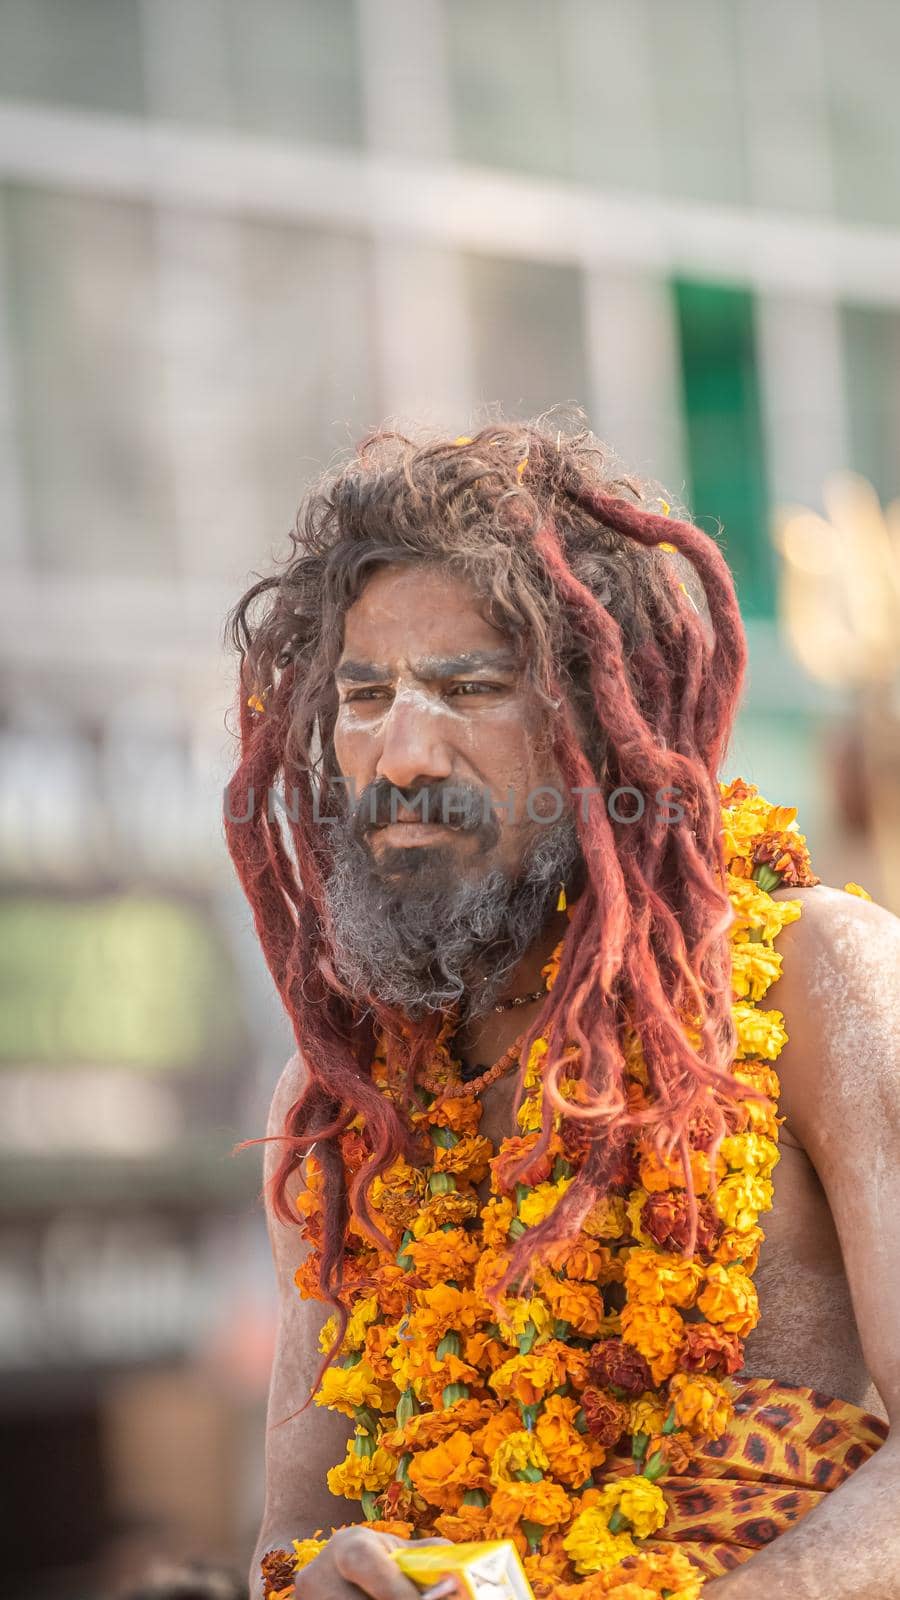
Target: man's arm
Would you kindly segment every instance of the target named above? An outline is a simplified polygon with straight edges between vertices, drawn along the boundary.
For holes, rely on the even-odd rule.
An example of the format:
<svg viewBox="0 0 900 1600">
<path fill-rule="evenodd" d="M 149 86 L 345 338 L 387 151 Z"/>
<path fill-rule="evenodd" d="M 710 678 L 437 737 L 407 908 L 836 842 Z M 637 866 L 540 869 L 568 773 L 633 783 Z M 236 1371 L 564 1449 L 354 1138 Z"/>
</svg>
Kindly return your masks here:
<svg viewBox="0 0 900 1600">
<path fill-rule="evenodd" d="M 900 1595 L 900 1188 L 900 920 L 880 906 L 822 885 L 807 890 L 779 891 L 777 897 L 803 900 L 802 917 L 780 933 L 785 972 L 766 996 L 765 1006 L 782 1009 L 790 1039 L 775 1064 L 782 1084 L 781 1108 L 817 1171 L 835 1220 L 867 1368 L 884 1402 L 893 1429 L 883 1447 L 800 1522 L 730 1574 L 705 1585 L 704 1596 L 734 1600 L 820 1600 L 897 1600 Z"/>
<path fill-rule="evenodd" d="M 269 1391 L 267 1419 L 265 1512 L 250 1572 L 250 1593 L 253 1600 L 262 1595 L 259 1561 L 270 1548 L 290 1548 L 292 1539 L 355 1520 L 352 1504 L 334 1498 L 327 1490 L 326 1471 L 342 1459 L 354 1425 L 343 1415 L 311 1405 L 297 1416 L 291 1416 L 306 1402 L 321 1360 L 317 1339 L 330 1309 L 315 1301 L 302 1301 L 294 1283 L 294 1274 L 307 1252 L 298 1226 L 286 1226 L 273 1216 L 267 1199 L 267 1223 L 277 1278 L 279 1305 L 277 1340 Z M 288 1111 L 302 1090 L 303 1070 L 298 1056 L 294 1056 L 284 1069 L 272 1100 L 267 1133 L 282 1133 Z M 265 1146 L 265 1176 L 267 1185 L 283 1149 L 279 1143 Z M 295 1197 L 300 1185 L 299 1174 L 294 1174 L 288 1193 Z"/>
</svg>

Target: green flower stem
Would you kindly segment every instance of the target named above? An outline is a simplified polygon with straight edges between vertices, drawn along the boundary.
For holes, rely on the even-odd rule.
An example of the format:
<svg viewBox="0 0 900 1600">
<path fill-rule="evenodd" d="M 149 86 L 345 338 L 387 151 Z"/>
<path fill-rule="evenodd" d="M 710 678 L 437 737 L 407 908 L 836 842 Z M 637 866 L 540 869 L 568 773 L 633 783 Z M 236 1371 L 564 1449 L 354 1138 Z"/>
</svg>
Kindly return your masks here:
<svg viewBox="0 0 900 1600">
<path fill-rule="evenodd" d="M 445 1410 L 458 1401 L 469 1397 L 470 1392 L 468 1386 L 463 1383 L 456 1382 L 446 1385 L 442 1392 L 442 1405 Z"/>
<path fill-rule="evenodd" d="M 363 1490 L 361 1494 L 361 1501 L 364 1518 L 368 1521 L 374 1521 L 378 1520 L 378 1516 L 377 1497 L 375 1492 L 370 1490 Z"/>
<path fill-rule="evenodd" d="M 677 1426 L 676 1409 L 673 1402 L 662 1426 L 661 1432 L 665 1435 L 669 1435 L 676 1431 Z"/>
<path fill-rule="evenodd" d="M 420 1408 L 417 1398 L 413 1389 L 409 1387 L 402 1393 L 395 1412 L 398 1426 L 403 1427 L 419 1412 Z"/>
<path fill-rule="evenodd" d="M 540 1402 L 529 1405 L 520 1403 L 520 1408 L 524 1427 L 528 1431 L 533 1431 L 540 1409 Z"/>
<path fill-rule="evenodd" d="M 405 1230 L 402 1237 L 400 1249 L 396 1257 L 396 1263 L 406 1270 L 410 1269 L 414 1266 L 413 1258 L 406 1253 L 407 1246 L 414 1241 L 414 1236 L 410 1230 Z"/>
<path fill-rule="evenodd" d="M 752 877 L 758 884 L 763 891 L 770 893 L 781 885 L 782 879 L 781 874 L 773 870 L 769 863 L 760 863 L 753 868 Z"/>
<path fill-rule="evenodd" d="M 519 1239 L 528 1231 L 526 1225 L 518 1217 L 514 1217 L 509 1226 L 508 1233 L 509 1237 L 515 1240 Z"/>
<path fill-rule="evenodd" d="M 528 1542 L 529 1554 L 534 1554 L 538 1552 L 545 1529 L 542 1525 L 526 1520 L 522 1521 L 521 1528 Z"/>
<path fill-rule="evenodd" d="M 466 1490 L 463 1496 L 462 1504 L 471 1506 L 484 1507 L 488 1505 L 488 1498 L 484 1491 L 478 1489 Z"/>
<path fill-rule="evenodd" d="M 402 1486 L 408 1489 L 414 1488 L 408 1474 L 408 1468 L 413 1458 L 411 1452 L 406 1452 L 400 1458 L 395 1474 L 395 1481 L 399 1482 Z"/>
<path fill-rule="evenodd" d="M 518 1339 L 518 1350 L 520 1355 L 527 1355 L 531 1350 L 534 1344 L 538 1334 L 538 1329 L 530 1318 L 526 1323 L 524 1328 Z"/>
<path fill-rule="evenodd" d="M 438 1148 L 449 1149 L 455 1147 L 459 1142 L 459 1135 L 447 1128 L 441 1127 L 430 1127 L 430 1136 L 433 1144 Z"/>
<path fill-rule="evenodd" d="M 371 1435 L 375 1435 L 378 1428 L 378 1419 L 368 1406 L 354 1407 L 354 1413 L 355 1419 L 358 1425 Z"/>
<path fill-rule="evenodd" d="M 645 1458 L 650 1436 L 645 1432 L 639 1431 L 633 1435 L 632 1444 L 632 1457 L 637 1462 L 642 1462 Z"/>
<path fill-rule="evenodd" d="M 462 1343 L 458 1333 L 451 1330 L 446 1333 L 439 1342 L 436 1352 L 437 1359 L 442 1360 L 449 1355 L 460 1357 L 462 1353 Z"/>
<path fill-rule="evenodd" d="M 628 1521 L 617 1508 L 610 1517 L 608 1525 L 610 1530 L 614 1535 L 623 1532 L 631 1526 Z"/>
<path fill-rule="evenodd" d="M 665 1457 L 662 1451 L 656 1450 L 648 1459 L 643 1469 L 643 1475 L 653 1482 L 664 1476 L 667 1470 L 667 1465 Z"/>
<path fill-rule="evenodd" d="M 369 1458 L 373 1456 L 376 1448 L 374 1435 L 365 1431 L 364 1433 L 357 1433 L 354 1438 L 354 1452 L 356 1455 Z"/>
<path fill-rule="evenodd" d="M 455 1180 L 451 1174 L 446 1172 L 433 1172 L 429 1179 L 429 1189 L 432 1195 L 451 1193 L 456 1190 Z"/>
</svg>

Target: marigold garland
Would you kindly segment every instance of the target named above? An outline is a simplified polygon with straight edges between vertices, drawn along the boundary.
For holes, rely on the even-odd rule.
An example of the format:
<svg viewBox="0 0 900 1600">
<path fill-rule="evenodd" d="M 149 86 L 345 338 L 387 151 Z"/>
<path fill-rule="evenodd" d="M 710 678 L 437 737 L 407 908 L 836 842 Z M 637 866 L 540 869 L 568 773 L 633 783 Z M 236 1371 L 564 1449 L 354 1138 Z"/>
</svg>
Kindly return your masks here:
<svg viewBox="0 0 900 1600">
<path fill-rule="evenodd" d="M 774 887 L 817 884 L 793 808 L 774 807 L 741 779 L 720 787 L 728 889 L 732 904 L 733 1015 L 737 1037 L 733 1074 L 766 1098 L 740 1104 L 711 1175 L 702 1116 L 688 1131 L 699 1212 L 696 1252 L 685 1260 L 688 1226 L 684 1168 L 677 1154 L 663 1164 L 648 1142 L 635 1140 L 638 1181 L 594 1206 L 573 1245 L 557 1246 L 537 1270 L 528 1297 L 506 1296 L 499 1310 L 486 1296 L 503 1276 L 508 1246 L 551 1212 L 572 1180 L 578 1158 L 557 1136 L 531 1183 L 511 1185 L 508 1174 L 535 1143 L 541 1123 L 541 1039 L 531 1049 L 516 1133 L 495 1146 L 479 1133 L 480 1101 L 445 1094 L 460 1078 L 447 1046 L 448 1024 L 421 1082 L 411 1121 L 431 1139 L 435 1159 L 425 1172 L 396 1159 L 373 1186 L 371 1215 L 394 1245 L 391 1257 L 357 1229 L 348 1275 L 350 1316 L 338 1359 L 326 1371 L 315 1400 L 357 1422 L 344 1459 L 327 1473 L 330 1492 L 358 1502 L 368 1525 L 408 1536 L 438 1534 L 456 1540 L 511 1537 L 520 1550 L 536 1597 L 696 1600 L 703 1578 L 682 1551 L 644 1546 L 666 1523 L 666 1471 L 683 1470 L 701 1442 L 721 1436 L 733 1412 L 731 1376 L 743 1365 L 743 1342 L 760 1317 L 753 1277 L 763 1233 L 757 1219 L 772 1203 L 779 1126 L 776 1060 L 787 1038 L 781 1013 L 759 1005 L 782 968 L 775 938 L 802 913 L 800 900 L 772 900 Z M 298 1206 L 312 1250 L 295 1281 L 302 1296 L 315 1297 L 320 1174 L 311 1156 Z M 314 1559 L 325 1539 L 306 1539 L 264 1561 L 265 1595 L 289 1593 L 284 1577 Z M 347 1173 L 357 1171 L 366 1153 L 362 1127 L 353 1123 L 343 1139 Z M 648 1075 L 637 1048 L 629 1052 L 630 1097 L 644 1102 Z M 623 1437 L 631 1439 L 631 1471 L 605 1463 Z M 372 1071 L 384 1094 L 395 1094 L 381 1050 Z M 543 972 L 549 988 L 558 970 L 561 944 Z M 476 1186 L 489 1172 L 491 1194 L 482 1205 Z M 322 1350 L 332 1347 L 334 1320 L 323 1329 Z"/>
</svg>

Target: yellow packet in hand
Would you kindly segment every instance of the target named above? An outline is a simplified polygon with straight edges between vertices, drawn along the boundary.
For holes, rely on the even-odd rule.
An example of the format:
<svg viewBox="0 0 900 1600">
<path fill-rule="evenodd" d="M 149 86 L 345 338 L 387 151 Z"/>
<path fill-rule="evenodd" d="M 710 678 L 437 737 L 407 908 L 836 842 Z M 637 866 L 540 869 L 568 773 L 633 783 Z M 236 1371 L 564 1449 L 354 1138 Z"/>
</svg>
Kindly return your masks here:
<svg viewBox="0 0 900 1600">
<path fill-rule="evenodd" d="M 389 1552 L 400 1568 L 420 1589 L 427 1590 L 443 1579 L 454 1578 L 459 1600 L 535 1600 L 515 1545 L 507 1540 L 441 1545 L 399 1546 Z"/>
</svg>

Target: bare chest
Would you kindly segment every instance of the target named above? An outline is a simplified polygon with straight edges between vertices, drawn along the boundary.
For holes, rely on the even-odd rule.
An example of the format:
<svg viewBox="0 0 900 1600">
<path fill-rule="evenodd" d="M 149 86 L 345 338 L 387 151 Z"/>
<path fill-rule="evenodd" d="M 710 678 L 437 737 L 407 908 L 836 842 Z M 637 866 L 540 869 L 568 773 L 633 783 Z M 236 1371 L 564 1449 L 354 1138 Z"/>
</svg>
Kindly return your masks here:
<svg viewBox="0 0 900 1600">
<path fill-rule="evenodd" d="M 886 1412 L 866 1370 L 838 1237 L 822 1185 L 807 1155 L 783 1134 L 780 1144 L 781 1158 L 773 1173 L 774 1196 L 772 1209 L 760 1218 L 766 1235 L 754 1279 L 759 1297 L 760 1321 L 746 1341 L 744 1373 L 807 1386 L 861 1406 L 886 1419 Z M 514 1126 L 512 1080 L 496 1084 L 486 1095 L 482 1131 L 498 1143 Z"/>
</svg>

